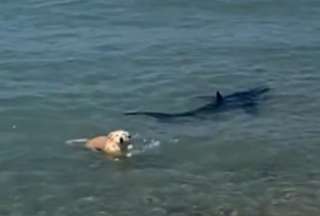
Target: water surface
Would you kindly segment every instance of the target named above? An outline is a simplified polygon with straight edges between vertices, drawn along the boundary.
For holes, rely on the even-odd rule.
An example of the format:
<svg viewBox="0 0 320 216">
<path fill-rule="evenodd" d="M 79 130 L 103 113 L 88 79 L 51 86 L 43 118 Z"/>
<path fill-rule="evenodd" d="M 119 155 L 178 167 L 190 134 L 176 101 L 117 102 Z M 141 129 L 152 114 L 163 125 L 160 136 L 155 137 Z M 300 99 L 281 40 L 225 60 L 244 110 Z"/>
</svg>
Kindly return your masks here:
<svg viewBox="0 0 320 216">
<path fill-rule="evenodd" d="M 33 0 L 19 1 L 1 1 L 0 14 L 0 134 L 0 215 L 60 215 L 183 215 L 270 216 L 299 215 L 318 216 L 320 212 L 319 132 L 320 30 L 320 1 L 284 0 L 217 0 L 213 1 L 161 0 L 92 0 L 87 2 L 74 0 L 57 0 L 47 1 Z M 121 115 L 126 111 L 144 110 L 157 111 L 182 111 L 194 108 L 204 103 L 196 96 L 214 94 L 217 89 L 226 94 L 260 85 L 268 85 L 272 90 L 269 99 L 260 104 L 259 115 L 249 115 L 239 110 L 207 119 L 172 122 L 161 122 L 145 117 L 132 117 Z M 98 135 L 117 128 L 125 128 L 140 137 L 136 148 L 142 148 L 155 140 L 161 144 L 125 161 L 114 162 L 77 146 L 66 145 L 65 140 Z"/>
</svg>

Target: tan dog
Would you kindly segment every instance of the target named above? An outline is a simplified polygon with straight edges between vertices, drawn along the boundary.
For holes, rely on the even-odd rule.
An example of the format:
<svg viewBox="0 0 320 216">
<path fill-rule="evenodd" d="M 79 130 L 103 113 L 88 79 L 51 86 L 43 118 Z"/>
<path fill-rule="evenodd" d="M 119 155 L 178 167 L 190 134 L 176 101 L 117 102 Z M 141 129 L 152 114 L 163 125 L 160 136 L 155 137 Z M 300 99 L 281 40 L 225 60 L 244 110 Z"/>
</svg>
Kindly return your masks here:
<svg viewBox="0 0 320 216">
<path fill-rule="evenodd" d="M 130 156 L 127 151 L 132 148 L 131 141 L 131 136 L 128 131 L 121 130 L 118 130 L 111 132 L 106 136 L 99 136 L 91 139 L 86 142 L 86 147 L 87 147 L 92 150 L 97 151 L 103 151 L 110 156 L 115 157 Z"/>
</svg>

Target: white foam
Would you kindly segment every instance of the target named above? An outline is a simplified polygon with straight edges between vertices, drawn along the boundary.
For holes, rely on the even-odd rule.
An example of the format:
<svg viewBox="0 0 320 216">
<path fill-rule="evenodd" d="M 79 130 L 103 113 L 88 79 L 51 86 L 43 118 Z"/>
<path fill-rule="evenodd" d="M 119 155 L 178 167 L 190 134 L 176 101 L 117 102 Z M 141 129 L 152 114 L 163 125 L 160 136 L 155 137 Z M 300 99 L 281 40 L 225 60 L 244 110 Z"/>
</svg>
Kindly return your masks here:
<svg viewBox="0 0 320 216">
<path fill-rule="evenodd" d="M 144 144 L 143 146 L 139 148 L 135 148 L 134 150 L 130 151 L 130 157 L 133 155 L 141 154 L 154 149 L 159 147 L 161 143 L 160 142 L 159 140 L 150 140 L 149 142 L 145 139 L 142 141 L 147 144 Z"/>
<path fill-rule="evenodd" d="M 84 143 L 88 141 L 88 139 L 86 138 L 82 138 L 78 139 L 71 139 L 64 142 L 68 145 L 72 145 L 78 143 Z"/>
</svg>

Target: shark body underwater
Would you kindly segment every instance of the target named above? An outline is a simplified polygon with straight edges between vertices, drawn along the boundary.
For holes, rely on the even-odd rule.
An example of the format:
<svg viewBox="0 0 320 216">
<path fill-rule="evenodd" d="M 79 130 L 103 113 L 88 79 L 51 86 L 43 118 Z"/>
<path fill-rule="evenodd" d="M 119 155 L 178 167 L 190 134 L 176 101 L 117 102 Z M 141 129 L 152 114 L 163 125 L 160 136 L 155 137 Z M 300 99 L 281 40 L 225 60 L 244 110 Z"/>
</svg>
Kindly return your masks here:
<svg viewBox="0 0 320 216">
<path fill-rule="evenodd" d="M 158 112 L 139 111 L 135 112 L 127 112 L 123 114 L 127 115 L 142 115 L 152 117 L 158 119 L 172 119 L 186 117 L 201 117 L 216 113 L 229 111 L 238 109 L 242 109 L 246 112 L 251 113 L 256 113 L 259 102 L 264 98 L 264 94 L 268 92 L 271 89 L 267 87 L 256 87 L 258 88 L 253 88 L 245 91 L 241 91 L 237 92 L 224 96 L 218 91 L 216 92 L 215 96 L 203 96 L 203 98 L 208 98 L 209 102 L 197 108 L 188 111 L 172 113 Z"/>
</svg>

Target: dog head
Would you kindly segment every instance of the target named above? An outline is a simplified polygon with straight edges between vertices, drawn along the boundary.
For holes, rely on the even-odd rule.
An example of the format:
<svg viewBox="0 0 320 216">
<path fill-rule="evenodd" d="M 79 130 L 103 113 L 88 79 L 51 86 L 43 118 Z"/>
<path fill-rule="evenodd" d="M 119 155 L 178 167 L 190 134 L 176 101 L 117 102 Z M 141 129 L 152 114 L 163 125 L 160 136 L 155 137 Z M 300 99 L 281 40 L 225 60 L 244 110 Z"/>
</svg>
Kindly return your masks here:
<svg viewBox="0 0 320 216">
<path fill-rule="evenodd" d="M 115 130 L 117 131 L 110 132 L 107 137 L 108 138 L 104 149 L 107 153 L 112 154 L 118 156 L 126 155 L 126 154 L 132 147 L 131 141 L 131 137 L 130 133 L 124 130 Z"/>
</svg>

